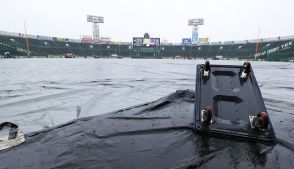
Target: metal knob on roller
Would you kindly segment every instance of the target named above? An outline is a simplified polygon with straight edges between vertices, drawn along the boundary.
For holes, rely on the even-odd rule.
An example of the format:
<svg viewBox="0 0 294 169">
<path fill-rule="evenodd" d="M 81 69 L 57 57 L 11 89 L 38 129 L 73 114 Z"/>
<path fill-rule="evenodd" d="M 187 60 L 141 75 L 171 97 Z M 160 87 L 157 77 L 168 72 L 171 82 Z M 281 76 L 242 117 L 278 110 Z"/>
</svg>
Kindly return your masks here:
<svg viewBox="0 0 294 169">
<path fill-rule="evenodd" d="M 251 68 L 251 63 L 249 62 L 244 62 L 243 66 L 243 70 L 240 77 L 242 79 L 246 79 L 248 76 L 250 72 Z"/>
<path fill-rule="evenodd" d="M 267 129 L 269 123 L 269 119 L 267 113 L 265 112 L 261 112 L 256 116 L 251 116 L 249 117 L 251 126 L 251 128 L 261 130 Z"/>
<path fill-rule="evenodd" d="M 212 108 L 211 106 L 206 106 L 204 110 L 202 110 L 202 120 L 201 118 L 202 123 L 209 124 L 211 123 L 212 117 L 212 111 L 213 113 Z"/>
<path fill-rule="evenodd" d="M 210 62 L 209 61 L 205 61 L 205 62 L 203 70 L 203 76 L 205 77 L 209 76 L 210 70 Z"/>
</svg>

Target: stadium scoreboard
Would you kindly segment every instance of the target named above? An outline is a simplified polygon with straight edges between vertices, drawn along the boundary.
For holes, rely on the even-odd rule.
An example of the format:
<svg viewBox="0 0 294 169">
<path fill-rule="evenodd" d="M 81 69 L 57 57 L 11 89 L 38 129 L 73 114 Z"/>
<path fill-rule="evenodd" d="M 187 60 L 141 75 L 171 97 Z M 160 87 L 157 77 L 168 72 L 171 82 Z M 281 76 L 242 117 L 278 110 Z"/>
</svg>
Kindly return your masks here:
<svg viewBox="0 0 294 169">
<path fill-rule="evenodd" d="M 156 48 L 160 47 L 160 38 L 148 38 L 138 37 L 134 37 L 133 40 L 133 46 L 136 47 L 143 47 L 152 48 Z"/>
</svg>

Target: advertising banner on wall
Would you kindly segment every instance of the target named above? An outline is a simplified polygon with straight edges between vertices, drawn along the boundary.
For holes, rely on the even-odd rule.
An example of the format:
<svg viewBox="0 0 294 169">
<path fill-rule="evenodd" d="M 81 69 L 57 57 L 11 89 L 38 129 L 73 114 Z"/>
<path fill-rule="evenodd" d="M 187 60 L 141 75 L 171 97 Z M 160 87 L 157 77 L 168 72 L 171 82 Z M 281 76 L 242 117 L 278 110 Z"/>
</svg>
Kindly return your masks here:
<svg viewBox="0 0 294 169">
<path fill-rule="evenodd" d="M 93 39 L 91 38 L 82 38 L 81 41 L 82 42 L 88 43 L 93 42 Z"/>
<path fill-rule="evenodd" d="M 73 42 L 78 43 L 82 41 L 79 39 L 68 39 L 68 42 Z"/>
<path fill-rule="evenodd" d="M 28 35 L 21 33 L 19 33 L 19 37 L 27 38 L 25 37 L 32 39 L 36 39 L 39 37 L 36 35 L 32 35 L 26 34 Z"/>
<path fill-rule="evenodd" d="M 199 44 L 203 44 L 204 45 L 209 44 L 209 38 L 199 38 Z"/>
<path fill-rule="evenodd" d="M 111 41 L 111 38 L 106 36 L 101 36 L 100 39 L 100 41 Z"/>
<path fill-rule="evenodd" d="M 67 41 L 67 39 L 62 37 L 56 37 L 56 40 L 59 41 Z"/>
<path fill-rule="evenodd" d="M 198 44 L 198 32 L 194 31 L 192 33 L 192 44 Z"/>
<path fill-rule="evenodd" d="M 37 39 L 37 35 L 27 35 L 28 38 Z"/>
<path fill-rule="evenodd" d="M 10 35 L 10 32 L 2 31 L 0 31 L 0 34 L 3 35 Z"/>
<path fill-rule="evenodd" d="M 219 42 L 210 42 L 210 45 L 221 45 L 221 44 L 220 40 Z"/>
<path fill-rule="evenodd" d="M 240 41 L 236 41 L 233 43 L 238 44 L 246 44 L 248 42 L 246 40 L 242 40 Z"/>
<path fill-rule="evenodd" d="M 81 42 L 83 42 L 88 43 L 93 42 L 92 36 L 90 35 L 82 35 L 81 38 Z"/>
<path fill-rule="evenodd" d="M 37 35 L 37 38 L 41 40 L 53 40 L 53 37 L 45 36 Z"/>
<path fill-rule="evenodd" d="M 223 44 L 228 45 L 234 44 L 234 41 L 224 41 Z"/>
<path fill-rule="evenodd" d="M 18 37 L 19 35 L 19 33 L 9 32 L 9 35 L 12 36 Z"/>
<path fill-rule="evenodd" d="M 191 38 L 182 38 L 182 40 L 181 44 L 184 45 L 191 45 L 192 43 L 192 42 Z"/>
</svg>

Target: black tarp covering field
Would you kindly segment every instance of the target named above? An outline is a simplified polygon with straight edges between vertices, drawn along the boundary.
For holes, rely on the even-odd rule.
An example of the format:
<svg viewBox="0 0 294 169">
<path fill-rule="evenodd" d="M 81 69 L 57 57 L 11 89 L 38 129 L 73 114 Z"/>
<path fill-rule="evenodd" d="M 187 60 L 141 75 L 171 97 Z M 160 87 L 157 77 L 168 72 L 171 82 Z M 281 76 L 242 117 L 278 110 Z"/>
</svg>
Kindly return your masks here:
<svg viewBox="0 0 294 169">
<path fill-rule="evenodd" d="M 136 169 L 147 168 L 249 168 L 292 168 L 294 165 L 294 155 L 291 144 L 279 139 L 278 144 L 274 146 L 270 146 L 259 143 L 197 135 L 193 132 L 194 106 L 194 92 L 190 90 L 181 90 L 160 99 L 156 101 L 106 114 L 78 119 L 60 126 L 32 133 L 26 134 L 26 142 L 17 146 L 0 152 L 0 168 L 10 168 L 15 169 L 26 168 L 31 169 L 54 168 L 132 168 Z M 280 128 L 275 128 L 275 132 L 279 133 Z"/>
</svg>

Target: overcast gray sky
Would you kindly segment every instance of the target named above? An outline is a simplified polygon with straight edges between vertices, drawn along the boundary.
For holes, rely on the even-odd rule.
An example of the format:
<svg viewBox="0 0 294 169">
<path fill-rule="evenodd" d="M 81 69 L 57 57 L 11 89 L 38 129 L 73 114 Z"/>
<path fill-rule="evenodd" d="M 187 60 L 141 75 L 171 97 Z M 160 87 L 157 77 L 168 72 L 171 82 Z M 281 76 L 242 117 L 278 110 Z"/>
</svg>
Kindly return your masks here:
<svg viewBox="0 0 294 169">
<path fill-rule="evenodd" d="M 269 37 L 294 35 L 294 0 L 1 0 L 0 19 L 0 30 L 4 31 L 19 32 L 24 32 L 24 28 L 23 24 L 26 20 L 27 29 L 29 34 L 45 35 L 70 38 L 80 38 L 80 35 L 91 35 L 92 25 L 86 22 L 86 15 L 89 14 L 101 16 L 105 17 L 105 23 L 100 26 L 101 35 L 110 37 L 115 41 L 131 41 L 133 36 L 142 36 L 147 31 L 151 37 L 166 38 L 170 42 L 180 42 L 182 38 L 191 37 L 191 28 L 187 24 L 187 20 L 191 18 L 204 18 L 205 25 L 200 27 L 199 37 L 208 37 L 213 41 L 237 40 L 254 39 L 257 37 L 259 26 L 260 28 L 260 37 Z"/>
</svg>

